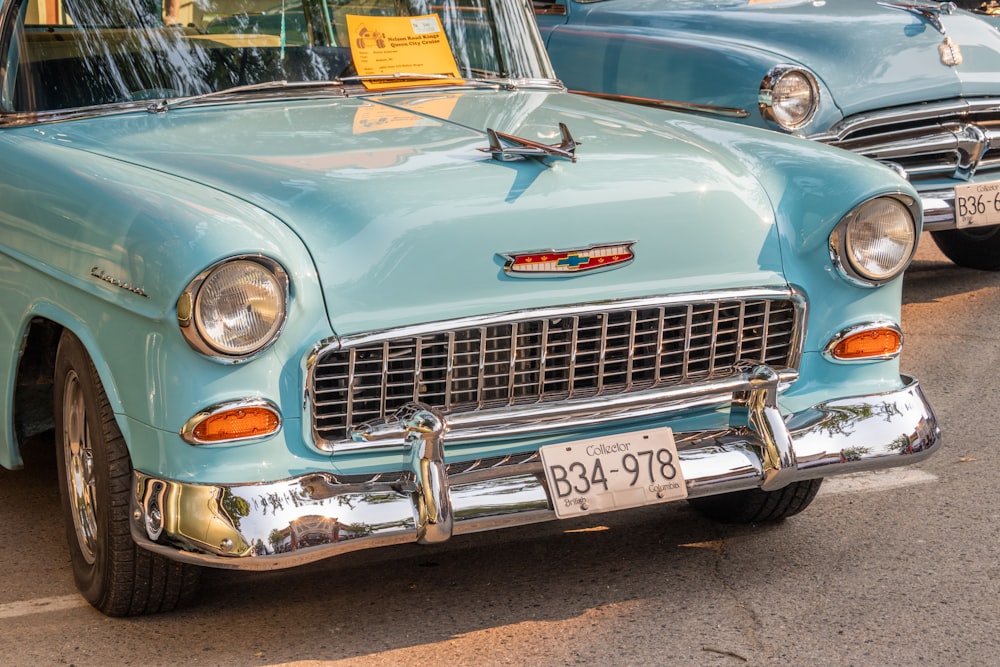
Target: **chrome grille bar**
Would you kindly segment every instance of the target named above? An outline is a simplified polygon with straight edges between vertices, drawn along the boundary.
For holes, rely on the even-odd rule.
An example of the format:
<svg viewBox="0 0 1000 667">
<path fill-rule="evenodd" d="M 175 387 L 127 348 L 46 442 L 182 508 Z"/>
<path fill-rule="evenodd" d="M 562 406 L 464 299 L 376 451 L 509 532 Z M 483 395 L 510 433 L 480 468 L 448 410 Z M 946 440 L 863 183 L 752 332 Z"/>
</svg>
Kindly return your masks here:
<svg viewBox="0 0 1000 667">
<path fill-rule="evenodd" d="M 972 173 L 996 170 L 1000 165 L 1000 97 L 952 100 L 879 110 L 846 118 L 828 131 L 808 137 L 902 168 L 913 182 L 935 178 L 957 178 L 966 181 Z"/>
<path fill-rule="evenodd" d="M 805 318 L 804 299 L 786 290 L 761 290 L 688 295 L 689 301 L 676 298 L 627 300 L 562 308 L 508 313 L 350 337 L 320 345 L 310 361 L 308 395 L 314 438 L 321 449 L 330 449 L 358 424 L 384 419 L 410 400 L 443 410 L 450 418 L 510 408 L 525 414 L 524 407 L 552 405 L 599 400 L 601 396 L 618 397 L 724 378 L 733 372 L 738 362 L 748 360 L 791 369 L 797 366 Z"/>
</svg>

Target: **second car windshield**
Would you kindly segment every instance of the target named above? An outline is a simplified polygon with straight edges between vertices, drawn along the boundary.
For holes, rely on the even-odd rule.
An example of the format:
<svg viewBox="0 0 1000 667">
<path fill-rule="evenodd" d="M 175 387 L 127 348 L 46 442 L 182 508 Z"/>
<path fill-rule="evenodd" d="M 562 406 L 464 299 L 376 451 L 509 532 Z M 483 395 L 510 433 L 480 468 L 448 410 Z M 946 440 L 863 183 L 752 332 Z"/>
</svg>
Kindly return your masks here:
<svg viewBox="0 0 1000 667">
<path fill-rule="evenodd" d="M 23 0 L 15 33 L 4 36 L 5 75 L 0 100 L 4 112 L 33 113 L 193 96 L 278 81 L 301 82 L 348 79 L 375 91 L 418 85 L 422 75 L 439 84 L 459 82 L 464 78 L 551 79 L 552 75 L 530 13 L 518 0 L 296 0 L 256 2 L 252 0 L 151 0 Z"/>
</svg>

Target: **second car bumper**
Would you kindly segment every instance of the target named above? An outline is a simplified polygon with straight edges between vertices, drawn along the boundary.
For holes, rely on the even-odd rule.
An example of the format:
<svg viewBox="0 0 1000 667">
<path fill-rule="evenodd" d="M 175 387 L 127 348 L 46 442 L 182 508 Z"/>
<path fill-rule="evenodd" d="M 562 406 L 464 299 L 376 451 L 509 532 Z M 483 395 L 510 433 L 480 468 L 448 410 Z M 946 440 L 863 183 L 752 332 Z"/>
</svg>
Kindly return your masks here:
<svg viewBox="0 0 1000 667">
<path fill-rule="evenodd" d="M 356 550 L 406 542 L 438 543 L 455 535 L 556 519 L 538 454 L 465 468 L 460 474 L 451 474 L 444 460 L 443 439 L 448 426 L 437 413 L 417 407 L 402 419 L 411 452 L 411 470 L 399 480 L 344 484 L 328 473 L 314 473 L 267 484 L 205 485 L 163 480 L 136 471 L 134 481 L 132 535 L 140 546 L 178 560 L 214 567 L 255 570 L 290 567 Z M 765 366 L 746 371 L 744 390 L 734 395 L 750 426 L 709 433 L 674 433 L 689 498 L 758 488 L 772 491 L 795 481 L 914 463 L 932 454 L 940 446 L 940 432 L 933 412 L 915 379 L 903 376 L 904 386 L 892 392 L 830 401 L 782 418 L 775 407 L 776 374 Z"/>
<path fill-rule="evenodd" d="M 953 188 L 948 189 L 921 191 L 920 195 L 924 214 L 923 231 L 937 231 L 958 228 L 954 212 L 955 197 Z"/>
</svg>

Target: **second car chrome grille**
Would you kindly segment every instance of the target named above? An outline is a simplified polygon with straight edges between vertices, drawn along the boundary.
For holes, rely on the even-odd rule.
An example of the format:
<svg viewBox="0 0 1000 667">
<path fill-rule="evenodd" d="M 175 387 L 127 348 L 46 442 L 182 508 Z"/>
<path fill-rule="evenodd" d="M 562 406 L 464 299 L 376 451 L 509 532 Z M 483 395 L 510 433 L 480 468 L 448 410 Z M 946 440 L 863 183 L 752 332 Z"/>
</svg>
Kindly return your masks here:
<svg viewBox="0 0 1000 667">
<path fill-rule="evenodd" d="M 798 312 L 794 300 L 787 298 L 717 299 L 679 303 L 650 300 L 596 309 L 590 306 L 531 313 L 518 313 L 444 330 L 450 323 L 438 323 L 416 333 L 398 336 L 388 332 L 322 351 L 312 366 L 310 391 L 314 435 L 322 441 L 344 439 L 350 427 L 385 418 L 406 403 L 413 401 L 454 413 L 627 394 L 653 388 L 707 380 L 732 373 L 737 361 L 761 362 L 777 367 L 792 367 L 797 361 Z"/>
<path fill-rule="evenodd" d="M 829 132 L 812 138 L 902 168 L 913 181 L 934 178 L 967 178 L 975 171 L 1000 169 L 1000 97 L 963 100 L 954 100 L 881 110 L 846 118 Z"/>
</svg>

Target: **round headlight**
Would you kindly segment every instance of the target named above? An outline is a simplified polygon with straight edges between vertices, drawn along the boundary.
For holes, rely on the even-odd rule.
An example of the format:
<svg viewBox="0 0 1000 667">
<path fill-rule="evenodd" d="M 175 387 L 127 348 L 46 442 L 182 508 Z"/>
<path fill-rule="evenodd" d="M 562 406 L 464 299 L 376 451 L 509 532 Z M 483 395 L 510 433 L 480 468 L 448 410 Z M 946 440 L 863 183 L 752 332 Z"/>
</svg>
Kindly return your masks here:
<svg viewBox="0 0 1000 667">
<path fill-rule="evenodd" d="M 902 195 L 898 197 L 883 196 L 866 201 L 847 214 L 837 226 L 830 238 L 831 255 L 834 262 L 848 278 L 869 285 L 882 284 L 900 275 L 910 263 L 916 247 L 916 223 L 919 209 L 913 200 Z"/>
<path fill-rule="evenodd" d="M 818 108 L 819 92 L 815 77 L 806 70 L 785 66 L 773 68 L 761 83 L 759 94 L 759 107 L 764 118 L 776 123 L 785 130 L 794 130 L 804 125 L 810 121 Z"/>
<path fill-rule="evenodd" d="M 257 353 L 271 344 L 279 334 L 285 319 L 288 290 L 287 276 L 282 268 L 274 262 L 261 258 L 237 258 L 216 265 L 199 276 L 185 291 L 178 303 L 178 319 L 189 343 L 203 353 L 239 359 Z"/>
</svg>

